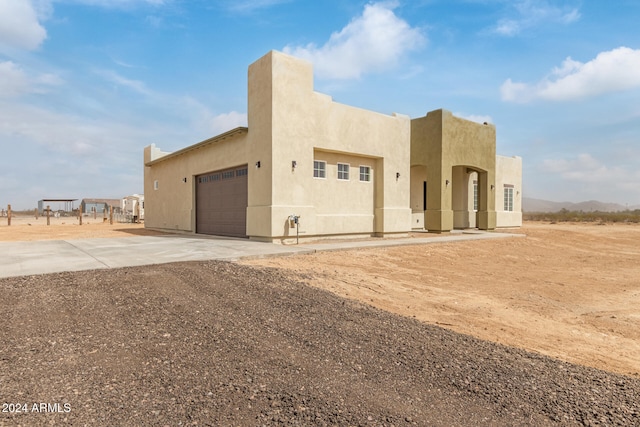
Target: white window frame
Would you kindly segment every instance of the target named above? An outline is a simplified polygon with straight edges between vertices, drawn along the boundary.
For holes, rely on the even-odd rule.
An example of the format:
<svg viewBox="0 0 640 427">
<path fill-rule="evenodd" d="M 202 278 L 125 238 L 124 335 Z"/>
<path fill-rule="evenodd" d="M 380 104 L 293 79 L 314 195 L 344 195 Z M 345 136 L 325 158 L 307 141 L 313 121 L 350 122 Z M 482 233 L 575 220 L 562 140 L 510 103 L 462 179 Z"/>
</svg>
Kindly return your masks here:
<svg viewBox="0 0 640 427">
<path fill-rule="evenodd" d="M 350 179 L 350 164 L 346 163 L 342 163 L 338 162 L 337 165 L 337 179 L 343 181 L 349 181 Z M 344 170 L 341 171 L 341 166 L 346 166 L 346 171 Z M 346 179 L 344 176 L 346 173 Z M 342 175 L 343 177 L 340 176 Z"/>
<path fill-rule="evenodd" d="M 359 181 L 362 182 L 371 182 L 371 167 L 367 165 L 360 165 L 359 168 Z M 363 178 L 363 174 L 365 175 L 366 179 L 361 179 Z M 363 172 L 363 167 L 365 170 L 365 172 Z"/>
<path fill-rule="evenodd" d="M 478 197 L 478 182 L 479 181 L 475 180 L 473 182 L 473 209 L 474 211 L 478 211 L 479 202 Z"/>
<path fill-rule="evenodd" d="M 504 211 L 509 212 L 513 212 L 513 197 L 514 187 L 515 186 L 506 184 L 505 183 L 503 192 L 504 204 Z"/>
<path fill-rule="evenodd" d="M 327 162 L 326 161 L 318 160 L 314 160 L 313 171 L 313 175 L 314 179 L 326 179 L 326 166 Z M 322 168 L 316 168 L 316 164 L 321 165 L 322 165 Z M 318 176 L 316 176 L 316 172 L 318 172 Z"/>
</svg>

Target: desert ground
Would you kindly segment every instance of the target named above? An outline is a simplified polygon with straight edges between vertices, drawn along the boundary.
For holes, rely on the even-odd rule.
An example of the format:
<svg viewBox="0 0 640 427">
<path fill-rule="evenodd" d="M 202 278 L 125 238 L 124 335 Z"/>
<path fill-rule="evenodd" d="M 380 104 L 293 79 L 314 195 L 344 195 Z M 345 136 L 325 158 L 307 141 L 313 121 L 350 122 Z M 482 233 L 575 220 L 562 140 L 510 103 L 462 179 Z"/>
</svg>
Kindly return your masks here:
<svg viewBox="0 0 640 427">
<path fill-rule="evenodd" d="M 0 413 L 0 425 L 325 425 L 640 425 L 640 225 L 527 223 L 515 232 L 527 237 L 320 253 L 292 257 L 249 260 L 241 263 L 197 262 L 1 279 L 0 382 L 1 403 L 28 403 L 28 413 Z M 137 224 L 112 224 L 86 219 L 59 218 L 50 227 L 42 219 L 14 217 L 11 227 L 0 217 L 0 241 L 133 236 L 152 232 Z M 31 405 L 37 402 L 60 403 L 58 414 L 40 414 Z"/>
<path fill-rule="evenodd" d="M 0 241 L 24 241 L 66 239 L 100 238 L 115 237 L 128 237 L 134 235 L 156 235 L 161 233 L 145 229 L 143 224 L 137 223 L 120 223 L 115 221 L 111 223 L 100 215 L 94 215 L 83 216 L 82 226 L 77 216 L 50 217 L 47 226 L 47 218 L 41 215 L 37 217 L 30 214 L 12 215 L 10 226 L 7 217 L 0 217 Z"/>
<path fill-rule="evenodd" d="M 381 309 L 484 339 L 537 352 L 567 361 L 632 376 L 640 376 L 640 225 L 630 224 L 556 223 L 526 222 L 522 228 L 507 231 L 526 235 L 526 238 L 397 247 L 351 251 L 327 252 L 295 257 L 275 258 L 247 261 L 249 265 L 275 267 L 309 278 L 309 284 Z M 6 218 L 0 218 L 0 241 L 118 237 L 159 234 L 139 224 L 109 223 L 100 218 L 84 217 L 82 226 L 75 217 L 51 218 L 49 227 L 44 217 L 20 216 L 12 218 L 12 227 L 7 226 Z"/>
<path fill-rule="evenodd" d="M 522 348 L 568 361 L 633 376 L 640 376 L 640 225 L 553 224 L 532 222 L 513 232 L 526 234 L 526 238 L 481 241 L 321 253 L 287 258 L 255 260 L 247 264 L 281 268 L 310 278 L 309 283 L 344 297 L 355 299 L 385 310 L 483 339 Z"/>
</svg>

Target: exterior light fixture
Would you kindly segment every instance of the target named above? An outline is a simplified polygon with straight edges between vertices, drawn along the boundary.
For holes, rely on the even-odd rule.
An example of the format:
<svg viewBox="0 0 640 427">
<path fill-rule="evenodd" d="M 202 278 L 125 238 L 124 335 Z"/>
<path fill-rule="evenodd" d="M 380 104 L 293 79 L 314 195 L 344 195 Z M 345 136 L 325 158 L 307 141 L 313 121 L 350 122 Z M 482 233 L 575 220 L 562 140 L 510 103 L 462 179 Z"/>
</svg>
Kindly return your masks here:
<svg viewBox="0 0 640 427">
<path fill-rule="evenodd" d="M 490 187 L 492 191 L 493 190 L 494 190 L 495 187 L 492 183 Z"/>
<path fill-rule="evenodd" d="M 398 180 L 400 176 L 400 174 L 398 171 L 396 174 L 396 180 Z"/>
<path fill-rule="evenodd" d="M 296 168 L 297 166 L 297 162 L 294 160 L 291 162 L 292 168 Z"/>
<path fill-rule="evenodd" d="M 451 183 L 450 182 L 447 178 L 445 181 L 446 186 L 449 187 L 447 186 Z"/>
<path fill-rule="evenodd" d="M 187 182 L 187 178 L 185 177 L 181 180 L 185 183 Z"/>
<path fill-rule="evenodd" d="M 261 166 L 261 162 L 259 161 L 258 160 L 255 164 L 256 168 L 260 168 Z"/>
</svg>

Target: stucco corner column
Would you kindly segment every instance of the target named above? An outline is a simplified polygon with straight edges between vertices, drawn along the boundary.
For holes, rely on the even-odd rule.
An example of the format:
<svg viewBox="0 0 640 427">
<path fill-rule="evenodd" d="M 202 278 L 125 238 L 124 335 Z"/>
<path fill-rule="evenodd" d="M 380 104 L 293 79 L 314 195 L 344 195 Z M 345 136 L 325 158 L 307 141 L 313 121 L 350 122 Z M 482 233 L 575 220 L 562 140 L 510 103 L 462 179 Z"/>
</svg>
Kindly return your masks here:
<svg viewBox="0 0 640 427">
<path fill-rule="evenodd" d="M 425 227 L 429 232 L 436 233 L 450 232 L 453 228 L 453 222 L 454 214 L 452 210 L 434 210 L 428 209 L 425 213 Z"/>
<path fill-rule="evenodd" d="M 495 211 L 478 211 L 478 229 L 490 231 L 491 230 L 495 230 L 496 226 L 496 216 L 497 216 Z"/>
</svg>

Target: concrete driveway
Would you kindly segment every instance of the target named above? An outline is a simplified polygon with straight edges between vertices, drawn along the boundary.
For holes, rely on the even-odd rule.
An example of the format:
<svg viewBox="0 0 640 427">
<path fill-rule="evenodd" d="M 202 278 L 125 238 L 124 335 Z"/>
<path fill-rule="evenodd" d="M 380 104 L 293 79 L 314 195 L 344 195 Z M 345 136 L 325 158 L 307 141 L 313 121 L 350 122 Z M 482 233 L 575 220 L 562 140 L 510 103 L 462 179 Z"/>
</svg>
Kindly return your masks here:
<svg viewBox="0 0 640 427">
<path fill-rule="evenodd" d="M 493 232 L 475 232 L 456 232 L 446 235 L 400 239 L 373 239 L 362 241 L 348 241 L 293 245 L 286 246 L 240 239 L 205 236 L 186 236 L 180 235 L 158 236 L 143 236 L 120 238 L 104 238 L 73 240 L 55 240 L 16 242 L 0 242 L 0 277 L 9 277 L 70 271 L 75 271 L 158 264 L 181 261 L 212 260 L 236 260 L 242 258 L 291 255 L 321 251 L 387 246 L 409 245 L 510 237 L 522 237 L 523 235 Z"/>
</svg>

